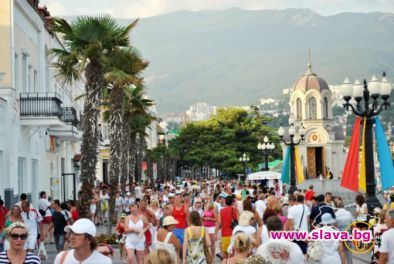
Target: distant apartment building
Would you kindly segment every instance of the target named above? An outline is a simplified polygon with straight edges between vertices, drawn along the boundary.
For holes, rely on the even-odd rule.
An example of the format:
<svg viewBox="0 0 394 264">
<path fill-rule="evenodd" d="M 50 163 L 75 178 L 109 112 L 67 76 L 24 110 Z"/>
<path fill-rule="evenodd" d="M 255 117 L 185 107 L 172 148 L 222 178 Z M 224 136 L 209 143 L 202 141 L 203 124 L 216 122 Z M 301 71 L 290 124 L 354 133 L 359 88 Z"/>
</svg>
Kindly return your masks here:
<svg viewBox="0 0 394 264">
<path fill-rule="evenodd" d="M 35 207 L 39 191 L 45 191 L 55 199 L 72 199 L 76 196 L 79 170 L 81 132 L 79 128 L 79 121 L 84 99 L 75 101 L 76 97 L 82 94 L 84 90 L 84 82 L 67 85 L 57 81 L 51 65 L 55 59 L 48 56 L 46 51 L 52 48 L 62 48 L 61 40 L 50 31 L 52 18 L 46 7 L 38 7 L 38 0 L 2 0 L 0 6 L 0 73 L 0 138 L 0 194 L 8 206 L 15 202 L 21 193 L 27 193 Z"/>
<path fill-rule="evenodd" d="M 200 121 L 208 119 L 211 115 L 216 113 L 217 107 L 206 103 L 203 103 L 199 102 L 201 103 L 196 103 L 191 105 L 189 109 L 189 110 L 186 111 L 186 115 L 189 121 Z"/>
</svg>

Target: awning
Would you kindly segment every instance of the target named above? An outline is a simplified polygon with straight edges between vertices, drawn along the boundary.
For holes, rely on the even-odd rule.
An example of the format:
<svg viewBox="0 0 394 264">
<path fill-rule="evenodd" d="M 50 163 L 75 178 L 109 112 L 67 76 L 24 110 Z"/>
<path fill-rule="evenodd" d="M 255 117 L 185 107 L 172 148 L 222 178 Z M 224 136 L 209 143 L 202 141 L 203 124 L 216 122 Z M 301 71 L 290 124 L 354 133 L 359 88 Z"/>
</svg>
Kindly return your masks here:
<svg viewBox="0 0 394 264">
<path fill-rule="evenodd" d="M 252 181 L 260 180 L 273 179 L 280 179 L 282 175 L 276 172 L 270 171 L 259 171 L 261 172 L 256 172 L 248 175 L 247 178 L 247 180 Z"/>
</svg>

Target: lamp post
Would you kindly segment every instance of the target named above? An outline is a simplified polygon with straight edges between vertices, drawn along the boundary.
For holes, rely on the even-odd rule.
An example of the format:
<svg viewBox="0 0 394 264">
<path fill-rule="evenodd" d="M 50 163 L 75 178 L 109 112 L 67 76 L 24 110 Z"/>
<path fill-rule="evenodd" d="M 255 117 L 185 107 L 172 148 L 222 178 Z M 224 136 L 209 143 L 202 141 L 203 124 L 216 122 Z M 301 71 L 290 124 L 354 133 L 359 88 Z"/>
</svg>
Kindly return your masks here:
<svg viewBox="0 0 394 264">
<path fill-rule="evenodd" d="M 367 203 L 370 214 L 375 206 L 382 206 L 376 196 L 376 184 L 374 164 L 373 143 L 373 131 L 374 117 L 378 115 L 383 109 L 387 109 L 390 105 L 389 99 L 392 88 L 391 84 L 387 80 L 385 72 L 383 72 L 383 77 L 381 83 L 374 75 L 368 85 L 367 80 L 364 80 L 362 85 L 357 79 L 353 86 L 347 78 L 346 78 L 342 87 L 343 98 L 345 101 L 344 107 L 347 112 L 350 109 L 356 115 L 366 119 L 365 134 L 365 160 L 366 162 L 365 167 L 366 183 Z M 355 106 L 350 100 L 354 97 Z M 381 96 L 382 101 L 377 100 Z"/>
<path fill-rule="evenodd" d="M 265 136 L 263 141 L 264 141 L 263 143 L 259 143 L 257 147 L 258 149 L 263 151 L 264 156 L 265 160 L 265 169 L 263 169 L 267 171 L 269 170 L 268 165 L 268 159 L 270 154 L 272 154 L 272 153 L 275 148 L 275 147 L 274 143 L 270 142 L 267 136 Z"/>
<path fill-rule="evenodd" d="M 282 142 L 287 146 L 291 148 L 290 166 L 291 172 L 290 179 L 290 183 L 289 194 L 293 194 L 296 190 L 296 182 L 295 161 L 295 146 L 299 145 L 304 139 L 305 133 L 305 129 L 302 124 L 300 128 L 298 128 L 298 133 L 300 137 L 299 139 L 297 135 L 296 134 L 296 128 L 294 124 L 294 120 L 291 116 L 289 119 L 290 128 L 289 126 L 288 133 L 291 139 L 287 142 L 285 138 L 284 140 L 285 133 L 285 129 L 281 126 L 278 130 L 278 134 Z"/>
<path fill-rule="evenodd" d="M 243 163 L 244 167 L 244 175 L 246 181 L 246 167 L 247 161 L 248 163 L 250 159 L 249 157 L 246 153 L 242 153 L 244 154 L 239 158 L 239 162 L 240 161 Z"/>
</svg>

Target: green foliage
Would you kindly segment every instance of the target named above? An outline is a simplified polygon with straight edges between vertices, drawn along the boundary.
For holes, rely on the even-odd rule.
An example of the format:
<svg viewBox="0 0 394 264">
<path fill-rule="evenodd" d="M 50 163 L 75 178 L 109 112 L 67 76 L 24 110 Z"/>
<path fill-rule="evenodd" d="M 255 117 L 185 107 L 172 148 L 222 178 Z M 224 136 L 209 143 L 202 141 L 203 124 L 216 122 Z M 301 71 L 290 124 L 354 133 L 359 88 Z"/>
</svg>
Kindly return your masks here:
<svg viewBox="0 0 394 264">
<path fill-rule="evenodd" d="M 208 166 L 218 169 L 227 176 L 236 176 L 236 174 L 243 173 L 243 164 L 239 161 L 239 157 L 244 153 L 248 154 L 251 159 L 247 166 L 255 170 L 257 169 L 257 164 L 263 162 L 263 155 L 261 151 L 257 149 L 258 142 L 262 142 L 264 136 L 268 136 L 276 145 L 277 150 L 271 158 L 272 159 L 279 156 L 279 140 L 275 134 L 273 129 L 266 125 L 269 119 L 260 115 L 258 109 L 252 108 L 251 113 L 239 108 L 222 108 L 217 110 L 217 114 L 205 121 L 199 122 L 188 123 L 185 127 L 181 128 L 180 135 L 169 143 L 170 150 L 178 157 L 180 166 L 187 168 Z"/>
</svg>

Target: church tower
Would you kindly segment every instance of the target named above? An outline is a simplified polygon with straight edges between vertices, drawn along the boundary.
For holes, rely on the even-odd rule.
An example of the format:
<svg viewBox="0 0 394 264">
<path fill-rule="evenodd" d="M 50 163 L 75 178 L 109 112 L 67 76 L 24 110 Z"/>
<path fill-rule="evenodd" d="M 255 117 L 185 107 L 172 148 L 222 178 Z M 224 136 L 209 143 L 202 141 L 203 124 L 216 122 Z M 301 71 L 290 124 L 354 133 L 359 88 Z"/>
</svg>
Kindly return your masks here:
<svg viewBox="0 0 394 264">
<path fill-rule="evenodd" d="M 343 131 L 340 127 L 335 125 L 332 110 L 332 95 L 329 87 L 326 81 L 313 72 L 312 67 L 310 52 L 306 73 L 298 79 L 295 83 L 290 96 L 290 113 L 296 127 L 304 126 L 306 131 L 305 140 L 299 146 L 302 161 L 307 179 L 317 178 L 321 173 L 324 177 L 328 177 L 328 170 L 332 173 L 334 178 L 338 178 L 344 165 L 346 154 L 343 149 L 344 139 Z"/>
</svg>

